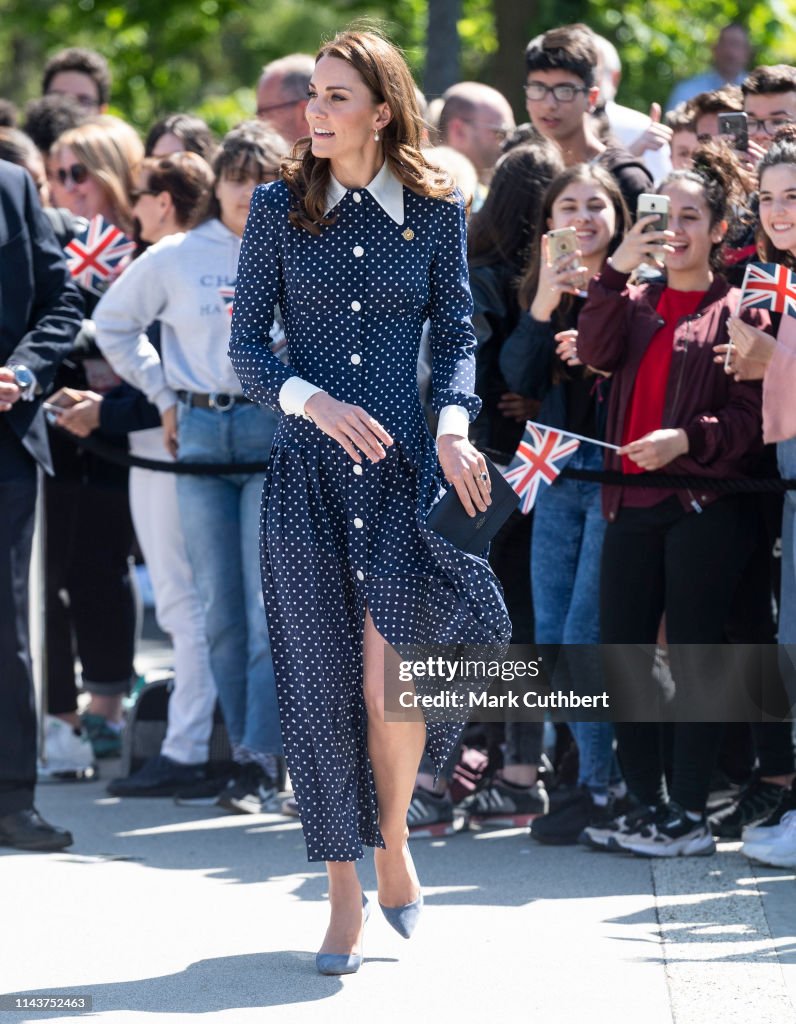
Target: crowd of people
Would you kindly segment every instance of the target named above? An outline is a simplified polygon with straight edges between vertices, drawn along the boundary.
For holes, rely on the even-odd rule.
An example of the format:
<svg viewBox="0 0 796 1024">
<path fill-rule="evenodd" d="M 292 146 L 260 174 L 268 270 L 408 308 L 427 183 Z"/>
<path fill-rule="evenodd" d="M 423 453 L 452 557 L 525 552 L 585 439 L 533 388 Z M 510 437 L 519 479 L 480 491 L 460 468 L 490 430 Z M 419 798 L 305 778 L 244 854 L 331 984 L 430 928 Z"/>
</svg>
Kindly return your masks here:
<svg viewBox="0 0 796 1024">
<path fill-rule="evenodd" d="M 22 112 L 0 105 L 0 160 L 23 167 L 47 219 L 30 213 L 51 254 L 89 236 L 90 225 L 117 228 L 130 243 L 129 263 L 94 287 L 84 279 L 64 283 L 63 339 L 46 368 L 12 346 L 0 354 L 1 489 L 30 476 L 31 451 L 45 467 L 45 728 L 39 778 L 75 779 L 121 751 L 125 698 L 135 683 L 136 604 L 129 563 L 136 547 L 151 577 L 158 622 L 174 644 L 174 681 L 163 749 L 129 776 L 108 782 L 112 796 L 165 796 L 187 805 L 216 805 L 234 813 L 299 812 L 284 790 L 285 762 L 258 555 L 260 498 L 266 474 L 238 469 L 267 461 L 279 414 L 246 398 L 228 354 L 240 250 L 255 189 L 278 179 L 307 128 L 305 114 L 315 61 L 296 53 L 266 65 L 254 91 L 256 114 L 219 139 L 190 112 L 175 112 L 151 127 L 145 138 L 109 110 L 112 76 L 102 55 L 70 47 L 47 61 L 39 97 Z M 510 100 L 483 82 L 459 82 L 440 97 L 417 97 L 424 119 L 426 163 L 452 174 L 466 202 L 479 413 L 469 435 L 501 467 L 511 462 L 528 420 L 585 437 L 570 468 L 720 477 L 796 476 L 796 323 L 791 314 L 739 309 L 739 287 L 750 262 L 796 267 L 796 67 L 750 66 L 752 47 L 744 26 L 732 24 L 717 37 L 712 71 L 677 86 L 667 106 L 640 113 L 615 102 L 622 68 L 613 45 L 582 24 L 557 27 L 530 40 L 525 51 L 525 123 L 516 125 Z M 429 756 L 421 764 L 406 824 L 415 837 L 453 834 L 462 824 L 528 826 L 533 840 L 651 856 L 710 855 L 717 839 L 745 839 L 744 852 L 774 865 L 796 866 L 796 762 L 790 721 L 721 725 L 708 712 L 723 700 L 715 645 L 760 644 L 753 672 L 777 676 L 790 694 L 796 638 L 796 539 L 794 493 L 738 493 L 606 484 L 562 477 L 542 493 L 531 515 L 515 512 L 492 544 L 489 559 L 503 587 L 515 642 L 539 645 L 554 685 L 591 694 L 605 670 L 600 644 L 639 648 L 618 670 L 656 707 L 661 676 L 699 697 L 705 713 L 691 722 L 557 722 L 554 748 L 537 722 L 473 727 L 439 776 Z M 31 766 L 0 741 L 0 842 L 31 849 L 62 849 L 73 837 L 34 814 Z M 140 457 L 215 465 L 212 475 L 175 474 L 115 465 L 77 442 L 88 436 Z M 30 673 L 21 632 L 4 626 L 2 649 L 21 663 L 3 702 L 23 704 Z M 207 764 L 216 699 L 229 735 L 231 761 Z M 641 194 L 666 197 L 668 224 L 636 211 Z M 280 308 L 268 316 L 272 352 L 288 360 Z M 576 249 L 557 255 L 550 234 L 574 227 Z M 420 394 L 430 392 L 428 341 L 417 359 Z M 0 612 L 22 607 L 9 567 Z M 49 404 L 47 440 L 32 419 L 41 398 Z M 0 286 L 11 288 L 12 251 L 3 247 Z M 19 539 L 8 505 L 0 531 Z M 710 794 L 730 789 L 733 796 L 714 806 Z"/>
</svg>

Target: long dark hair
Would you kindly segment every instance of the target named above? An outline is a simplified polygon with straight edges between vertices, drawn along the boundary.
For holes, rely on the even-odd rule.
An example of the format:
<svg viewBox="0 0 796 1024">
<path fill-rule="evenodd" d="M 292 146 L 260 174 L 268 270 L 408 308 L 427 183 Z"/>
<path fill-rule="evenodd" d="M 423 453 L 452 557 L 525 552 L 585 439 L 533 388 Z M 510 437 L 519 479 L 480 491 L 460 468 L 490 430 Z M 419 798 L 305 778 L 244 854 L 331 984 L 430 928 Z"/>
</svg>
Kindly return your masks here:
<svg viewBox="0 0 796 1024">
<path fill-rule="evenodd" d="M 409 189 L 421 195 L 454 200 L 454 183 L 448 174 L 430 166 L 421 154 L 423 122 L 418 106 L 414 82 L 402 54 L 392 43 L 374 31 L 345 30 L 320 48 L 315 63 L 328 56 L 345 61 L 355 69 L 371 92 L 375 103 L 387 103 L 393 117 L 381 131 L 385 159 L 395 177 Z M 325 201 L 330 178 L 330 160 L 313 156 L 310 137 L 297 141 L 289 160 L 282 164 L 281 175 L 290 190 L 293 202 L 288 218 L 295 227 L 319 234 L 322 225 L 334 223 L 334 217 L 325 218 Z"/>
<path fill-rule="evenodd" d="M 776 134 L 771 146 L 759 165 L 758 170 L 759 180 L 762 188 L 763 174 L 768 168 L 781 165 L 792 165 L 796 172 L 796 125 L 789 125 L 780 129 Z M 783 264 L 792 269 L 796 269 L 796 257 L 788 250 L 778 249 L 760 226 L 757 235 L 758 253 L 763 261 Z"/>
<path fill-rule="evenodd" d="M 528 141 L 510 151 L 499 162 L 487 196 L 482 207 L 471 219 L 468 229 L 468 255 L 471 266 L 482 266 L 497 263 L 507 264 L 516 274 L 520 273 L 527 259 L 544 192 L 551 182 L 565 167 L 558 148 L 545 139 Z"/>
<path fill-rule="evenodd" d="M 692 169 L 671 171 L 656 189 L 660 193 L 670 184 L 680 181 L 697 183 L 701 188 L 709 211 L 711 228 L 722 221 L 735 221 L 743 214 L 748 202 L 748 197 L 754 188 L 754 181 L 741 165 L 735 152 L 725 140 L 714 139 L 704 143 L 694 152 Z M 713 270 L 720 273 L 725 269 L 723 251 L 726 238 L 712 245 L 710 256 L 710 265 Z"/>
<path fill-rule="evenodd" d="M 613 206 L 615 215 L 615 230 L 608 247 L 606 255 L 611 255 L 619 245 L 631 224 L 630 214 L 619 187 L 613 176 L 601 166 L 589 164 L 577 164 L 565 170 L 555 178 L 546 191 L 538 218 L 529 263 L 520 283 L 519 296 L 521 304 L 526 308 L 532 303 L 537 291 L 541 264 L 541 247 L 542 237 L 548 230 L 547 226 L 555 201 L 571 184 L 582 183 L 591 184 L 605 193 Z M 573 296 L 564 294 L 556 312 L 565 317 L 572 305 Z"/>
</svg>

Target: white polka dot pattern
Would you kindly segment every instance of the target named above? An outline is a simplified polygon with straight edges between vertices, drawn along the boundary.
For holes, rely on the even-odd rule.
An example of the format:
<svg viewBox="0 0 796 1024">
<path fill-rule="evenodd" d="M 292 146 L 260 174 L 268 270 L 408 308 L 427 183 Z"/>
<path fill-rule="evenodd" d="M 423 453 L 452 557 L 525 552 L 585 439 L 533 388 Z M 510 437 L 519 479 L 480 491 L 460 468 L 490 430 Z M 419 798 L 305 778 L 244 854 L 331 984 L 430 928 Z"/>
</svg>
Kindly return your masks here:
<svg viewBox="0 0 796 1024">
<path fill-rule="evenodd" d="M 434 440 L 427 429 L 416 384 L 416 367 L 423 322 L 430 318 L 433 406 L 462 405 L 473 420 L 481 404 L 473 393 L 475 341 L 469 319 L 472 307 L 467 278 L 463 206 L 404 191 L 405 223 L 397 226 L 366 190 L 346 193 L 336 208 L 337 221 L 315 237 L 288 224 L 289 194 L 282 181 L 256 189 L 239 261 L 230 356 L 247 397 L 277 410 L 280 387 L 294 374 L 375 415 L 396 441 L 380 464 L 353 464 L 339 445 L 302 417 L 282 415 L 266 475 L 261 532 L 263 583 L 285 749 L 310 861 L 360 859 L 363 845 L 384 845 L 378 828 L 375 787 L 367 751 L 367 717 L 362 692 L 362 634 L 366 606 L 382 636 L 401 651 L 419 644 L 501 644 L 508 641 L 510 625 L 500 588 L 485 559 L 467 555 L 425 527 L 425 519 L 442 481 Z M 427 719 L 427 747 L 438 772 L 451 752 L 463 725 Z M 288 366 L 268 351 L 268 335 L 277 301 L 283 316 L 287 342 Z"/>
</svg>

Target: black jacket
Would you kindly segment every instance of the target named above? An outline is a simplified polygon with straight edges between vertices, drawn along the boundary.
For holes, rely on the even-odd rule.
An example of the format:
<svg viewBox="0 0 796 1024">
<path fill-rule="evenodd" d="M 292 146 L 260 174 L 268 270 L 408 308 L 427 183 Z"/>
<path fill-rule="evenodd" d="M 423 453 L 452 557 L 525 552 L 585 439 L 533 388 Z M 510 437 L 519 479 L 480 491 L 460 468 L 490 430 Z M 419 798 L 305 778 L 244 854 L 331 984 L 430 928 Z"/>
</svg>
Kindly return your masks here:
<svg viewBox="0 0 796 1024">
<path fill-rule="evenodd" d="M 24 168 L 0 160 L 0 365 L 23 364 L 35 374 L 40 392 L 46 391 L 52 382 L 58 365 L 71 348 L 82 321 L 82 299 L 69 275 L 63 253 L 40 206 L 32 179 Z M 40 397 L 33 401 L 18 401 L 10 412 L 0 413 L 0 462 L 21 445 L 47 470 L 51 472 L 51 461 Z"/>
</svg>

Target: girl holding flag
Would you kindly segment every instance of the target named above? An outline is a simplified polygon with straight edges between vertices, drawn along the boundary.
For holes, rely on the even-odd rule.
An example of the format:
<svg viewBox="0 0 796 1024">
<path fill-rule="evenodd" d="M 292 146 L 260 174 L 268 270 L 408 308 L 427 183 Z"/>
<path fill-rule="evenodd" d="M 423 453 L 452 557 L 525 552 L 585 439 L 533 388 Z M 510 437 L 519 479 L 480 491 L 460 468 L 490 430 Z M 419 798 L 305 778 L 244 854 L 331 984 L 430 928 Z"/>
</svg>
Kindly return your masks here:
<svg viewBox="0 0 796 1024">
<path fill-rule="evenodd" d="M 520 284 L 520 303 L 528 310 L 501 350 L 501 368 L 511 389 L 542 401 L 537 418 L 543 424 L 597 440 L 597 444 L 583 443 L 567 463 L 584 469 L 601 469 L 607 380 L 579 362 L 573 350 L 586 281 L 601 270 L 607 257 L 617 248 L 629 226 L 629 214 L 614 178 L 600 167 L 581 163 L 559 174 L 549 187 L 543 200 L 531 261 Z M 605 526 L 600 510 L 600 485 L 558 478 L 551 487 L 541 488 L 535 504 L 531 558 L 531 577 L 535 615 L 535 639 L 540 645 L 565 645 L 556 661 L 556 686 L 602 690 L 599 662 L 588 646 L 599 642 L 599 566 Z M 611 723 L 571 722 L 570 727 L 580 752 L 579 785 L 571 800 L 531 824 L 532 837 L 542 842 L 561 844 L 575 843 L 583 829 L 608 814 L 611 769 L 615 769 Z M 551 260 L 550 240 L 545 230 L 575 228 L 577 251 Z"/>
<path fill-rule="evenodd" d="M 793 285 L 793 276 L 789 273 L 779 295 L 772 294 L 768 309 L 783 314 L 776 339 L 734 316 L 729 322 L 730 347 L 728 369 L 737 381 L 763 379 L 763 432 L 766 443 L 776 442 L 779 468 L 784 479 L 796 478 L 796 292 Z M 778 264 L 792 272 L 796 267 L 796 127 L 788 126 L 781 130 L 759 166 L 760 257 L 768 264 Z M 796 703 L 795 669 L 789 652 L 796 646 L 796 492 L 787 490 L 783 510 L 781 587 L 779 618 L 780 667 L 788 687 L 791 703 Z M 723 361 L 726 347 L 718 350 L 717 361 Z"/>
<path fill-rule="evenodd" d="M 607 457 L 607 467 L 631 474 L 646 472 L 742 477 L 761 448 L 761 391 L 756 384 L 731 380 L 714 362 L 714 346 L 726 341 L 728 320 L 738 307 L 739 294 L 720 273 L 720 247 L 727 229 L 727 216 L 739 183 L 737 160 L 729 148 L 713 143 L 696 151 L 693 170 L 673 172 L 658 189 L 670 202 L 669 230 L 651 229 L 653 217 L 640 217 L 599 276 L 592 280 L 579 323 L 578 357 L 613 374 L 606 437 L 622 447 Z M 601 571 L 601 637 L 621 655 L 618 667 L 638 710 L 631 717 L 654 718 L 657 701 L 649 659 L 640 645 L 652 650 L 664 612 L 677 698 L 687 701 L 674 729 L 672 783 L 668 802 L 660 748 L 660 725 L 649 722 L 616 723 L 619 752 L 628 786 L 645 810 L 631 822 L 620 820 L 600 835 L 605 845 L 649 856 L 711 854 L 716 848 L 704 815 L 710 776 L 721 735 L 721 726 L 704 720 L 720 702 L 724 680 L 719 656 L 733 596 L 754 542 L 740 496 L 667 488 L 604 486 L 603 509 L 607 522 Z M 636 286 L 628 281 L 640 264 L 653 262 L 665 270 L 665 282 Z M 760 327 L 769 326 L 768 314 L 755 310 L 744 315 Z"/>
</svg>

